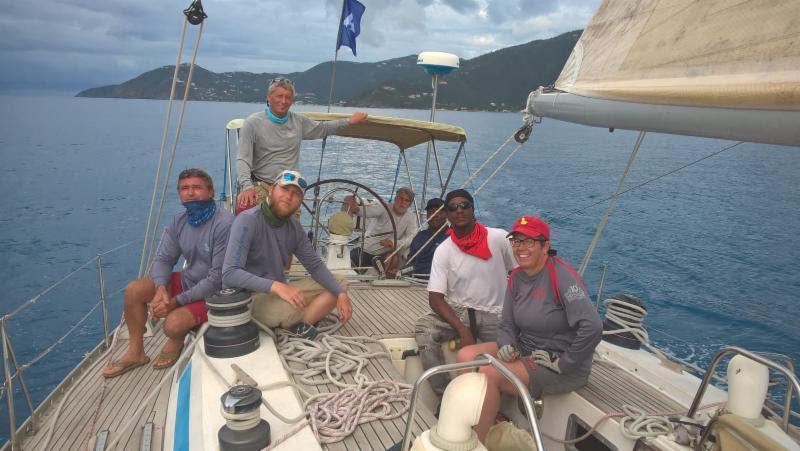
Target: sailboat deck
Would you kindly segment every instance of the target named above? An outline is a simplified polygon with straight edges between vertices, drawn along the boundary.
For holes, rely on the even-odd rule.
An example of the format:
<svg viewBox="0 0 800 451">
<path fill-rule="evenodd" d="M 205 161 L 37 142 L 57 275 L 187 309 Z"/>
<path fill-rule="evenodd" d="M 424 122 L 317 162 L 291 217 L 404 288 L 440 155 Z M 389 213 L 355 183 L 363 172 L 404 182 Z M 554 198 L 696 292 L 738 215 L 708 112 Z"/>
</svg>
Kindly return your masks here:
<svg viewBox="0 0 800 451">
<path fill-rule="evenodd" d="M 376 339 L 402 337 L 412 337 L 416 319 L 428 311 L 427 294 L 424 288 L 352 287 L 349 291 L 354 307 L 353 317 L 337 334 L 348 336 L 369 336 Z M 392 420 L 380 420 L 367 423 L 356 429 L 355 433 L 340 442 L 327 445 L 326 450 L 385 450 L 401 440 L 404 432 L 406 415 Z M 372 380 L 387 380 L 402 381 L 402 377 L 389 358 L 373 358 L 365 368 L 365 374 Z M 416 436 L 436 423 L 435 417 L 422 403 L 418 403 L 412 432 Z M 338 387 L 332 384 L 303 386 L 309 393 L 331 392 L 338 391 Z M 354 383 L 352 375 L 346 375 L 345 382 Z M 378 345 L 369 345 L 375 351 L 384 350 Z"/>
<path fill-rule="evenodd" d="M 170 371 L 156 370 L 150 365 L 144 365 L 120 377 L 106 380 L 101 374 L 109 359 L 96 357 L 85 361 L 73 379 L 79 384 L 65 384 L 49 404 L 45 405 L 36 419 L 37 429 L 31 434 L 20 437 L 21 448 L 30 450 L 51 449 L 90 449 L 89 444 L 93 444 L 99 431 L 110 431 L 105 443 L 110 443 L 119 433 L 123 434 L 116 449 L 133 450 L 142 449 L 143 426 L 147 423 L 152 423 L 151 443 L 154 449 L 162 449 L 163 433 L 171 385 L 167 382 L 159 391 L 158 395 L 149 403 L 127 431 L 121 431 L 144 398 Z M 159 328 L 157 333 L 143 341 L 147 355 L 156 355 L 167 340 Z M 58 415 L 49 445 L 45 447 L 50 423 L 63 396 L 72 389 Z M 121 341 L 112 354 L 115 360 L 125 352 L 126 342 Z"/>
<path fill-rule="evenodd" d="M 150 365 L 139 367 L 120 377 L 106 380 L 102 376 L 102 370 L 109 360 L 99 349 L 81 364 L 40 408 L 34 418 L 36 430 L 19 434 L 18 441 L 22 449 L 43 450 L 49 431 L 49 425 L 64 395 L 71 390 L 59 413 L 48 449 L 92 449 L 97 432 L 108 431 L 106 443 L 110 443 L 118 434 L 122 434 L 116 450 L 141 450 L 145 424 L 152 423 L 150 445 L 153 450 L 163 449 L 164 430 L 171 383 L 165 383 L 154 400 L 149 403 L 126 431 L 122 430 L 149 391 L 171 373 L 167 370 L 156 370 Z M 393 337 L 412 336 L 414 321 L 427 310 L 426 292 L 421 288 L 391 288 L 353 287 L 351 293 L 355 308 L 354 318 L 336 333 L 348 336 L 366 335 L 377 339 Z M 405 416 L 397 419 L 377 421 L 359 426 L 351 437 L 326 447 L 332 450 L 383 450 L 402 439 L 405 421 Z M 402 377 L 388 358 L 372 359 L 365 372 L 373 380 L 385 379 L 402 381 Z M 161 328 L 157 328 L 154 335 L 144 339 L 145 351 L 149 356 L 156 356 L 166 340 Z M 414 435 L 436 423 L 430 411 L 420 405 L 415 420 Z M 306 386 L 308 392 L 328 392 L 338 389 L 335 385 Z M 124 353 L 127 342 L 121 340 L 112 354 L 115 360 Z"/>
</svg>

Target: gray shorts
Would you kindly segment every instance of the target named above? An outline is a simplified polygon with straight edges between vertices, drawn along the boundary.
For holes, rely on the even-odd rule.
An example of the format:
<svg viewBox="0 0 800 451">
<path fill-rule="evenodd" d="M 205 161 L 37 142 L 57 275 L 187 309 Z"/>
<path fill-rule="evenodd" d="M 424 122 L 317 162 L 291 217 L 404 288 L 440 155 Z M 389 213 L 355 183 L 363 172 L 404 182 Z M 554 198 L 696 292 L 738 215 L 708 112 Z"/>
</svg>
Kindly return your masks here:
<svg viewBox="0 0 800 451">
<path fill-rule="evenodd" d="M 540 399 L 545 395 L 567 393 L 575 390 L 587 384 L 589 375 L 567 374 L 559 374 L 547 368 L 542 367 L 533 362 L 531 356 L 521 358 L 521 360 L 529 376 L 529 382 L 528 387 L 531 397 L 535 399 Z"/>
</svg>

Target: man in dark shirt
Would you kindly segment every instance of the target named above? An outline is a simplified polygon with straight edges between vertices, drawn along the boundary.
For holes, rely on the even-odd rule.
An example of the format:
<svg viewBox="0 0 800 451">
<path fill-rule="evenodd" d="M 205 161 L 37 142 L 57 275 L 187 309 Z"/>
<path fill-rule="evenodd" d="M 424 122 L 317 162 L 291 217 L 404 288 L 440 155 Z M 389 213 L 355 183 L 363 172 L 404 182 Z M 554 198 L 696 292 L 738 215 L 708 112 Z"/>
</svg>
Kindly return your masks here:
<svg viewBox="0 0 800 451">
<path fill-rule="evenodd" d="M 449 227 L 445 225 L 447 218 L 443 208 L 444 202 L 441 198 L 433 198 L 428 200 L 426 205 L 426 209 L 428 228 L 419 232 L 414 238 L 411 243 L 409 253 L 409 264 L 413 264 L 413 276 L 428 280 L 434 253 L 439 244 L 446 240 L 448 237 L 447 231 Z"/>
</svg>

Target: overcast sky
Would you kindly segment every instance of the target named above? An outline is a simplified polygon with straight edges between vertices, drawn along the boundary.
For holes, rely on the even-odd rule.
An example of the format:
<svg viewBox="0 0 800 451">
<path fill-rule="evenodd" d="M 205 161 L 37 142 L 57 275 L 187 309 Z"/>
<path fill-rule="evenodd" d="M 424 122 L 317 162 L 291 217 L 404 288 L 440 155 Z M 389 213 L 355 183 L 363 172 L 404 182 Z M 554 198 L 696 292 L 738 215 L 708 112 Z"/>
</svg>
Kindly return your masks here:
<svg viewBox="0 0 800 451">
<path fill-rule="evenodd" d="M 120 83 L 156 67 L 174 64 L 183 20 L 181 11 L 189 5 L 188 0 L 0 0 L 0 91 L 38 90 L 75 91 L 95 86 Z M 601 0 L 360 0 L 366 7 L 358 40 L 358 58 L 343 46 L 339 53 L 340 60 L 371 62 L 429 51 L 450 52 L 467 59 L 498 49 L 556 35 L 584 27 Z M 302 71 L 333 57 L 342 0 L 205 0 L 204 9 L 208 15 L 197 61 L 199 65 L 213 71 L 287 72 Z M 198 27 L 191 27 L 187 39 L 183 62 L 188 60 Z"/>
</svg>

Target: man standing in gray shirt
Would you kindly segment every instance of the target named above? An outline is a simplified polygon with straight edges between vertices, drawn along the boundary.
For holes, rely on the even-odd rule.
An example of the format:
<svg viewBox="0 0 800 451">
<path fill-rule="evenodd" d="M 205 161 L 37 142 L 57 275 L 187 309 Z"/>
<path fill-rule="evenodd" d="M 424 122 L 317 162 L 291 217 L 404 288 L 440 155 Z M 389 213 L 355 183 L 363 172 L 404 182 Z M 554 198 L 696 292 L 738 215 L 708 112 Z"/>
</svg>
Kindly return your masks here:
<svg viewBox="0 0 800 451">
<path fill-rule="evenodd" d="M 207 321 L 207 312 L 203 298 L 221 289 L 221 271 L 233 216 L 225 210 L 216 206 L 212 179 L 204 170 L 192 168 L 182 171 L 178 178 L 178 195 L 186 210 L 176 215 L 165 230 L 156 252 L 149 276 L 130 282 L 126 288 L 124 298 L 124 314 L 129 333 L 129 344 L 127 352 L 119 359 L 103 370 L 104 377 L 109 378 L 118 376 L 150 362 L 143 349 L 143 337 L 148 304 L 155 318 L 165 318 L 164 332 L 169 339 L 152 365 L 158 369 L 168 368 L 175 363 L 182 349 L 186 333 L 194 327 Z M 182 272 L 173 272 L 173 268 L 182 255 L 188 264 Z"/>
<path fill-rule="evenodd" d="M 293 214 L 300 207 L 306 183 L 298 172 L 286 170 L 281 172 L 267 189 L 267 197 L 259 206 L 247 210 L 239 214 L 232 225 L 228 247 L 223 267 L 223 286 L 240 288 L 253 292 L 253 318 L 270 327 L 282 327 L 302 337 L 312 339 L 316 337 L 315 324 L 336 307 L 341 321 L 347 321 L 352 315 L 352 305 L 344 284 L 344 277 L 334 277 L 314 250 L 299 221 Z M 296 256 L 313 278 L 288 283 L 284 275 L 284 268 L 292 253 Z"/>
<path fill-rule="evenodd" d="M 321 139 L 348 125 L 357 124 L 367 119 L 367 113 L 356 112 L 348 119 L 320 122 L 312 120 L 303 115 L 289 111 L 294 99 L 295 89 L 293 82 L 286 77 L 278 77 L 271 80 L 268 85 L 266 110 L 254 113 L 247 118 L 239 134 L 237 164 L 238 182 L 241 191 L 237 201 L 237 212 L 250 208 L 265 198 L 267 185 L 283 170 L 299 170 L 299 157 L 301 141 L 311 139 Z"/>
</svg>

